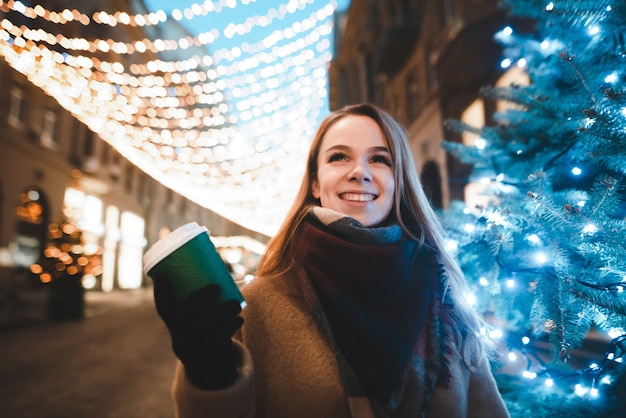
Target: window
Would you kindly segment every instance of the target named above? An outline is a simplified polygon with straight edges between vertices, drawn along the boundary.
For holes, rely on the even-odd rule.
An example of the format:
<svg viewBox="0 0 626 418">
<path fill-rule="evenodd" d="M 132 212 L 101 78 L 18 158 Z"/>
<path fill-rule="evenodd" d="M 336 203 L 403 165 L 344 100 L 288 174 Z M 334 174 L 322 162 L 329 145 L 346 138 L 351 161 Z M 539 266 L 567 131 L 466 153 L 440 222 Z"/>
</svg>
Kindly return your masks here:
<svg viewBox="0 0 626 418">
<path fill-rule="evenodd" d="M 57 146 L 56 137 L 57 113 L 51 109 L 47 109 L 44 111 L 42 127 L 40 138 L 40 143 L 45 147 L 53 149 Z"/>
<path fill-rule="evenodd" d="M 86 130 L 84 139 L 83 152 L 83 156 L 86 157 L 91 157 L 94 155 L 95 151 L 95 141 L 94 134 L 90 130 Z"/>
<path fill-rule="evenodd" d="M 514 66 L 504 73 L 496 82 L 496 87 L 505 87 L 513 85 L 526 86 L 530 84 L 530 80 L 528 75 L 525 70 L 517 66 Z M 523 109 L 523 106 L 501 100 L 496 103 L 496 112 L 503 112 L 511 108 Z"/>
<path fill-rule="evenodd" d="M 110 159 L 111 147 L 109 144 L 105 143 L 103 147 L 102 146 L 101 159 L 100 157 L 101 162 L 104 166 L 108 166 Z"/>
<path fill-rule="evenodd" d="M 8 122 L 15 126 L 22 126 L 23 122 L 24 104 L 24 90 L 22 86 L 16 85 L 11 88 L 10 97 L 9 109 L 8 116 Z"/>
<path fill-rule="evenodd" d="M 87 131 L 84 144 L 82 161 L 82 168 L 85 172 L 89 173 L 93 173 L 97 172 L 100 166 L 100 162 L 96 155 L 97 145 L 96 141 L 98 140 L 95 133 Z"/>
<path fill-rule="evenodd" d="M 103 267 L 101 282 L 101 287 L 102 291 L 108 292 L 114 289 L 115 285 L 117 249 L 120 240 L 119 219 L 120 213 L 119 209 L 113 205 L 111 205 L 106 208 L 105 215 L 105 223 L 106 233 L 104 241 L 104 249 L 102 261 Z"/>
<path fill-rule="evenodd" d="M 134 167 L 130 162 L 127 162 L 127 164 L 125 168 L 124 181 L 125 189 L 128 193 L 132 192 L 133 188 Z"/>
<path fill-rule="evenodd" d="M 28 267 L 32 264 L 37 262 L 42 253 L 47 231 L 47 201 L 40 190 L 36 188 L 29 188 L 20 193 L 20 202 L 16 208 L 17 222 L 17 227 L 15 240 L 11 244 L 11 251 L 13 260 L 16 266 L 24 267 Z"/>
<path fill-rule="evenodd" d="M 144 236 L 145 222 L 141 216 L 130 212 L 122 212 L 120 220 L 120 249 L 118 257 L 118 270 L 124 274 L 118 275 L 118 283 L 120 288 L 125 289 L 132 289 L 141 287 L 143 276 L 143 265 L 142 263 L 143 251 L 146 241 Z"/>
<path fill-rule="evenodd" d="M 114 181 L 118 181 L 120 178 L 122 173 L 121 160 L 120 155 L 116 153 L 114 153 L 111 159 L 111 162 L 109 166 L 109 174 L 110 178 Z"/>
<path fill-rule="evenodd" d="M 144 173 L 140 171 L 138 178 L 138 196 L 141 203 L 146 205 L 150 205 L 152 198 L 152 194 L 153 184 L 150 177 Z"/>
<path fill-rule="evenodd" d="M 419 93 L 419 83 L 418 79 L 417 74 L 413 73 L 408 80 L 408 84 L 406 90 L 406 110 L 409 123 L 418 117 L 420 108 L 419 103 L 420 98 Z"/>
</svg>

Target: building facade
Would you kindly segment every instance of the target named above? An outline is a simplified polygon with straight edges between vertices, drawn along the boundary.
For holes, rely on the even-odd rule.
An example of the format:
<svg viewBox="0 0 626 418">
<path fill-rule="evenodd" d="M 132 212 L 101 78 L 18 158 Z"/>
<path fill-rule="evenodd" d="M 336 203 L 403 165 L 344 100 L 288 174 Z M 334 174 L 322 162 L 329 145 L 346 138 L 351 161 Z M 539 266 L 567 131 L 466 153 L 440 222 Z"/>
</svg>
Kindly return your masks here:
<svg viewBox="0 0 626 418">
<path fill-rule="evenodd" d="M 213 236 L 219 239 L 232 238 L 223 246 L 227 254 L 244 253 L 251 247 L 258 252 L 258 245 L 267 242 L 267 236 L 244 228 L 192 202 L 164 186 L 130 163 L 117 151 L 14 67 L 0 58 L 0 183 L 0 326 L 25 320 L 27 315 L 42 315 L 46 287 L 30 267 L 40 259 L 47 245 L 49 226 L 69 220 L 82 231 L 84 252 L 101 257 L 102 263 L 96 274 L 83 277 L 84 287 L 96 291 L 110 291 L 114 289 L 134 289 L 151 284 L 142 271 L 142 256 L 146 249 L 166 233 L 188 222 L 194 221 L 207 226 Z M 123 40 L 141 39 L 144 35 L 135 26 L 122 29 L 116 27 L 115 38 Z M 131 10 L 127 1 L 113 1 L 104 6 L 112 10 Z M 48 3 L 51 10 L 62 10 L 70 5 L 66 0 Z M 26 18 L 10 11 L 12 21 L 16 24 L 22 20 L 32 25 Z M 102 3 L 87 6 L 83 1 L 82 9 L 89 8 L 103 8 Z M 64 28 L 66 36 L 72 33 L 72 27 Z M 105 38 L 109 35 L 103 31 L 95 36 Z M 75 36 L 82 35 L 78 24 Z M 232 237 L 243 237 L 237 243 Z"/>
<path fill-rule="evenodd" d="M 484 86 L 497 84 L 506 72 L 500 65 L 502 50 L 494 40 L 494 34 L 506 25 L 521 25 L 508 19 L 496 0 L 353 0 L 345 15 L 337 17 L 334 57 L 330 67 L 330 105 L 332 109 L 359 102 L 375 103 L 388 110 L 402 122 L 409 132 L 412 150 L 426 191 L 435 207 L 446 208 L 452 200 L 465 200 L 469 168 L 448 155 L 441 147 L 442 140 L 462 141 L 462 136 L 446 130 L 445 123 L 448 119 L 464 120 L 480 126 L 488 121 L 494 109 L 494 104 L 479 98 L 479 91 Z"/>
</svg>

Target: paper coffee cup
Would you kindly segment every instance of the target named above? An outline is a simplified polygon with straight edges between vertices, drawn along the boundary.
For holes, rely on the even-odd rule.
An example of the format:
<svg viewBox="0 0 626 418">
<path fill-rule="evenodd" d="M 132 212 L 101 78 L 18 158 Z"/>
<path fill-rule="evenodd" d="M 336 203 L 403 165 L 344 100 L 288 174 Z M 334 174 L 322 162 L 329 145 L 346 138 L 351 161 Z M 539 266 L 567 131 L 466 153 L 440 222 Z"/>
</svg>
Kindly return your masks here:
<svg viewBox="0 0 626 418">
<path fill-rule="evenodd" d="M 160 281 L 168 281 L 174 293 L 174 297 L 177 302 L 182 301 L 196 291 L 209 284 L 216 284 L 220 286 L 221 292 L 218 301 L 238 300 L 244 309 L 245 303 L 242 295 L 215 247 L 211 241 L 206 227 L 200 226 L 194 221 L 178 228 L 168 235 L 154 244 L 143 256 L 144 272 L 158 285 Z"/>
</svg>

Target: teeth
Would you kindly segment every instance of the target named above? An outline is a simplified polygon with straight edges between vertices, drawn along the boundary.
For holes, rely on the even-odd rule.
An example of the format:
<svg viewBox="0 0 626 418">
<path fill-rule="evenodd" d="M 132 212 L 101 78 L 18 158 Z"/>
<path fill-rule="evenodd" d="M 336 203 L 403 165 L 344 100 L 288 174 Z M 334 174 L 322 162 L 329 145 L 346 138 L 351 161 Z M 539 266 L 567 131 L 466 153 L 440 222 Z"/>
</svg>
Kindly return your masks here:
<svg viewBox="0 0 626 418">
<path fill-rule="evenodd" d="M 370 201 L 374 200 L 374 196 L 370 194 L 345 193 L 345 194 L 341 195 L 344 200 L 355 201 L 365 202 L 366 201 Z"/>
</svg>

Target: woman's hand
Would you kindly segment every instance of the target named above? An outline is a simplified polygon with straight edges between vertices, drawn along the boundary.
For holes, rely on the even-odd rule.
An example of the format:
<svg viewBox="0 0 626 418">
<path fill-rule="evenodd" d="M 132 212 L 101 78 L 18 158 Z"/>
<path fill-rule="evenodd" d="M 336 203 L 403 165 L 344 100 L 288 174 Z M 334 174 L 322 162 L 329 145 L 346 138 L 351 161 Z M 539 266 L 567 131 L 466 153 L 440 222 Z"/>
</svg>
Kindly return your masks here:
<svg viewBox="0 0 626 418">
<path fill-rule="evenodd" d="M 243 318 L 239 315 L 241 311 L 240 303 L 234 299 L 223 303 L 217 301 L 221 291 L 219 286 L 211 284 L 194 293 L 183 301 L 177 304 L 172 297 L 173 293 L 168 287 L 167 280 L 154 285 L 154 296 L 157 312 L 165 323 L 170 333 L 173 351 L 184 366 L 187 377 L 194 386 L 206 390 L 216 390 L 225 388 L 233 384 L 237 377 L 237 362 L 230 337 L 243 325 Z"/>
</svg>

